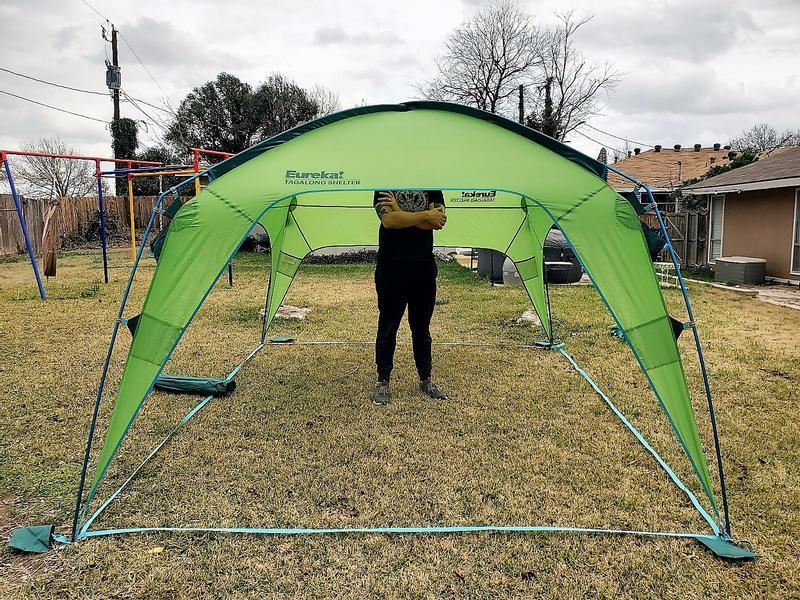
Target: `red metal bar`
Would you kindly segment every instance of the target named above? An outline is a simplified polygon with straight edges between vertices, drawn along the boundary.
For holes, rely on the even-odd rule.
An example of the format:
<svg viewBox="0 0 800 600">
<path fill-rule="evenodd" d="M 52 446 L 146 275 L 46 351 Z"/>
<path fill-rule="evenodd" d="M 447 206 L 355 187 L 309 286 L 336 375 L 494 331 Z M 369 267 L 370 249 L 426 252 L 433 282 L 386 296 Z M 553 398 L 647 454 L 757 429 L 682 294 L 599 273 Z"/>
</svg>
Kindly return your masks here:
<svg viewBox="0 0 800 600">
<path fill-rule="evenodd" d="M 235 154 L 226 152 L 210 150 L 201 148 L 190 148 L 196 158 L 201 154 L 228 157 L 232 156 Z"/>
<path fill-rule="evenodd" d="M 79 160 L 121 163 L 126 163 L 142 165 L 147 165 L 160 166 L 164 164 L 156 161 L 149 161 L 121 158 L 107 158 L 92 156 L 61 154 L 56 154 L 40 152 L 0 149 L 0 158 L 7 155 L 24 156 L 30 156 L 50 158 L 71 159 Z"/>
</svg>

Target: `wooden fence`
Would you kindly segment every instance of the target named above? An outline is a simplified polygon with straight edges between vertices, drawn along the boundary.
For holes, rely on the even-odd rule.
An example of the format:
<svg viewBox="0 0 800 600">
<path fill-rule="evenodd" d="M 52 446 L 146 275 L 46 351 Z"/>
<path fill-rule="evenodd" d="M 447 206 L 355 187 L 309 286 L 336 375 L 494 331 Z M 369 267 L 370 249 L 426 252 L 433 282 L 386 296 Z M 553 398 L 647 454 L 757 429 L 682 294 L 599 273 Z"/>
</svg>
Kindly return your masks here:
<svg viewBox="0 0 800 600">
<path fill-rule="evenodd" d="M 673 246 L 680 260 L 681 266 L 701 266 L 707 264 L 707 243 L 708 215 L 706 210 L 684 210 L 679 212 L 662 212 L 662 216 Z M 643 219 L 652 227 L 658 227 L 657 217 L 653 214 L 646 214 Z M 658 259 L 663 262 L 672 262 L 667 252 L 662 252 Z"/>
<path fill-rule="evenodd" d="M 57 223 L 61 239 L 84 239 L 97 218 L 98 205 L 97 197 L 74 197 L 60 199 L 56 213 Z M 0 256 L 15 255 L 26 251 L 23 234 L 16 211 L 2 209 L 14 209 L 13 197 L 9 194 L 0 194 Z M 42 238 L 49 201 L 22 197 L 21 201 L 27 226 L 35 252 L 40 255 Z M 120 226 L 125 237 L 130 236 L 130 221 L 127 197 L 104 196 L 105 215 L 107 220 L 115 220 Z M 137 231 L 141 231 L 146 226 L 157 197 L 134 197 L 134 217 Z"/>
</svg>

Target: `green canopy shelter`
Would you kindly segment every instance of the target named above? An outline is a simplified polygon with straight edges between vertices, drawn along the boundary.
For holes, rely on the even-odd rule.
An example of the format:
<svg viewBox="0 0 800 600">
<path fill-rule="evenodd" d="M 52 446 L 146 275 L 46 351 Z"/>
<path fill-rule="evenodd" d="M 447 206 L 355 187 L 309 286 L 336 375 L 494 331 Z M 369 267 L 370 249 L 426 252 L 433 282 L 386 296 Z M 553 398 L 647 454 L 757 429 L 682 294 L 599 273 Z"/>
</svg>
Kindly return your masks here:
<svg viewBox="0 0 800 600">
<path fill-rule="evenodd" d="M 188 325 L 250 231 L 259 223 L 267 230 L 271 244 L 271 268 L 261 342 L 248 359 L 265 344 L 266 332 L 304 257 L 321 247 L 377 245 L 378 220 L 373 207 L 373 191 L 387 189 L 442 189 L 446 197 L 448 224 L 434 235 L 436 245 L 490 248 L 507 254 L 515 264 L 551 347 L 563 353 L 584 376 L 595 385 L 552 336 L 542 258 L 544 237 L 554 225 L 562 231 L 603 300 L 642 369 L 696 475 L 704 499 L 701 503 L 622 415 L 617 415 L 649 450 L 707 520 L 714 535 L 683 534 L 735 553 L 740 549 L 731 542 L 726 501 L 723 521 L 696 423 L 672 320 L 668 315 L 635 205 L 618 195 L 604 181 L 608 167 L 536 131 L 497 116 L 459 105 L 430 102 L 411 103 L 362 107 L 337 113 L 302 125 L 256 145 L 204 172 L 210 184 L 197 196 L 180 206 L 168 229 L 150 287 L 136 325 L 109 424 L 90 481 L 87 476 L 94 427 L 108 369 L 107 359 L 97 397 L 76 507 L 73 539 L 121 532 L 89 528 L 96 517 L 121 490 L 117 490 L 89 519 L 85 518 L 101 481 Z M 554 528 L 485 526 L 469 528 L 371 528 L 357 531 L 550 530 Z M 290 533 L 340 530 L 284 530 L 235 528 L 235 532 Z M 109 360 L 124 314 L 129 282 L 108 352 Z M 177 196 L 177 187 L 161 196 L 150 224 L 167 196 Z M 206 404 L 209 395 L 182 423 Z M 88 494 L 84 502 L 84 482 L 88 481 Z M 695 329 L 690 312 L 687 327 Z M 610 400 L 595 387 L 616 413 Z"/>
</svg>

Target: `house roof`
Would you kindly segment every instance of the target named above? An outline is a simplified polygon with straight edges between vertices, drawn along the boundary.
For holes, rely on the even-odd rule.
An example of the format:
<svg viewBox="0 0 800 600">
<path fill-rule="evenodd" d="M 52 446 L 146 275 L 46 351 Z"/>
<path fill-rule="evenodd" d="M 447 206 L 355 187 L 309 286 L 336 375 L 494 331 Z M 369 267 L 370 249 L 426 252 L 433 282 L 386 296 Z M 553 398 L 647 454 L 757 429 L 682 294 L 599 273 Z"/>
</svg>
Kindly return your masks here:
<svg viewBox="0 0 800 600">
<path fill-rule="evenodd" d="M 800 146 L 782 149 L 755 162 L 702 181 L 687 187 L 683 191 L 694 194 L 718 193 L 787 187 L 800 186 Z"/>
<path fill-rule="evenodd" d="M 716 151 L 711 147 L 703 148 L 696 152 L 692 146 L 676 151 L 670 147 L 657 152 L 651 149 L 629 157 L 612 164 L 613 167 L 626 173 L 646 184 L 654 191 L 672 190 L 680 186 L 682 182 L 702 176 L 713 166 L 727 163 L 729 150 L 721 149 Z M 628 180 L 609 170 L 608 184 L 617 191 L 630 191 L 634 185 Z"/>
</svg>

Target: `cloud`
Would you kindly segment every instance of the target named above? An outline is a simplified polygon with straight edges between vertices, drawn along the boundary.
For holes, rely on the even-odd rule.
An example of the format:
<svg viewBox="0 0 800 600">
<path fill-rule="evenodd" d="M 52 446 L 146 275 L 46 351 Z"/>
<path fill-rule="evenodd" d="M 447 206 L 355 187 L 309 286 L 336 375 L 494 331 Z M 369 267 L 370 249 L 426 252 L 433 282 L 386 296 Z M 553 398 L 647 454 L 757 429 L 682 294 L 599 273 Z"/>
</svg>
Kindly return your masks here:
<svg viewBox="0 0 800 600">
<path fill-rule="evenodd" d="M 631 10 L 597 13 L 590 25 L 586 26 L 579 36 L 582 45 L 589 45 L 598 50 L 633 52 L 653 57 L 668 56 L 676 60 L 688 60 L 694 62 L 707 62 L 715 60 L 723 53 L 734 47 L 741 38 L 763 33 L 750 12 L 728 1 L 714 0 L 689 4 L 676 0 L 670 2 L 656 3 L 646 10 Z"/>
<path fill-rule="evenodd" d="M 352 34 L 344 30 L 340 24 L 328 27 L 322 27 L 315 30 L 313 37 L 314 44 L 323 46 L 345 44 L 359 46 L 387 45 L 404 45 L 405 41 L 393 32 L 379 32 L 369 33 L 365 32 Z"/>
<path fill-rule="evenodd" d="M 132 24 L 122 24 L 119 28 L 123 37 L 119 41 L 120 52 L 128 54 L 127 60 L 131 62 L 137 61 L 126 45 L 126 40 L 133 48 L 142 61 L 149 66 L 161 66 L 173 69 L 209 64 L 215 64 L 228 69 L 233 69 L 243 65 L 244 61 L 227 50 L 215 49 L 209 46 L 198 33 L 180 30 L 170 22 L 158 20 L 148 17 L 144 17 Z"/>
<path fill-rule="evenodd" d="M 701 65 L 678 64 L 671 61 L 661 61 L 652 65 L 650 69 L 626 74 L 607 103 L 609 109 L 630 114 L 643 113 L 654 113 L 688 115 L 704 115 L 711 119 L 722 115 L 779 111 L 783 108 L 788 111 L 792 110 L 793 99 L 800 95 L 798 85 L 790 80 L 780 81 L 737 80 L 729 77 L 722 77 L 713 70 Z"/>
</svg>

